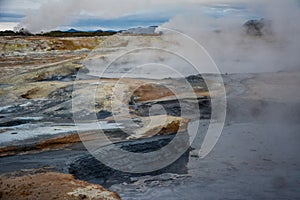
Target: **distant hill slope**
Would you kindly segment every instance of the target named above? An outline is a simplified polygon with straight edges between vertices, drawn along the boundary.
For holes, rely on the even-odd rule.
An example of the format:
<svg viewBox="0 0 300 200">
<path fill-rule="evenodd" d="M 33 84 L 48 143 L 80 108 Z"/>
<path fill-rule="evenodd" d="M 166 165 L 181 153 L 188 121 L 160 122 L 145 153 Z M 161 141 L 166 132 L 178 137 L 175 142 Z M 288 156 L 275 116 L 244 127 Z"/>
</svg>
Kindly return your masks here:
<svg viewBox="0 0 300 200">
<path fill-rule="evenodd" d="M 16 32 L 12 31 L 0 31 L 0 36 L 37 36 L 56 37 L 86 37 L 101 36 L 105 36 L 112 35 L 117 33 L 117 31 L 104 31 L 100 30 L 94 31 L 81 31 L 74 29 L 70 29 L 66 31 L 62 31 L 58 30 L 44 33 L 34 34 L 30 33 L 30 32 L 23 29 L 20 29 L 22 30 Z"/>
<path fill-rule="evenodd" d="M 36 36 L 57 37 L 85 37 L 102 36 L 106 36 L 113 35 L 117 33 L 127 34 L 132 35 L 130 34 L 137 35 L 156 35 L 155 31 L 157 27 L 158 26 L 150 26 L 148 27 L 143 27 L 131 28 L 127 30 L 116 31 L 112 30 L 108 30 L 104 31 L 100 29 L 95 31 L 87 31 L 77 30 L 73 28 L 70 29 L 65 31 L 57 30 L 52 31 L 43 33 L 33 34 L 23 28 L 18 31 L 9 31 L 11 30 L 4 31 L 0 31 L 0 36 Z"/>
</svg>

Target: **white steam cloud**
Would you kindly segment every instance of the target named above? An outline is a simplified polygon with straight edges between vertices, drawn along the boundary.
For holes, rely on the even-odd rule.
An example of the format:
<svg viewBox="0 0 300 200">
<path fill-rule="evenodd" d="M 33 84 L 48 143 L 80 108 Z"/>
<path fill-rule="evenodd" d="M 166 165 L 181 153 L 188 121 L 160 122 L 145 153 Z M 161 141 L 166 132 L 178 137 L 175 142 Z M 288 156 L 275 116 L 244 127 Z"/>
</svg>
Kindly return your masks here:
<svg viewBox="0 0 300 200">
<path fill-rule="evenodd" d="M 87 14 L 95 17 L 104 18 L 115 18 L 129 14 L 171 7 L 177 7 L 186 8 L 186 12 L 180 13 L 161 27 L 173 29 L 185 33 L 195 39 L 206 48 L 218 66 L 222 73 L 245 72 L 261 72 L 276 71 L 288 69 L 299 69 L 300 65 L 300 15 L 299 2 L 292 0 L 270 0 L 260 1 L 256 0 L 252 1 L 240 0 L 178 0 L 180 1 L 166 0 L 159 1 L 155 0 L 140 1 L 132 0 L 109 0 L 111 1 L 97 0 L 82 1 L 80 0 L 53 0 L 42 3 L 39 10 L 29 13 L 18 26 L 18 28 L 23 27 L 33 32 L 47 31 L 72 22 L 71 21 Z M 243 30 L 243 25 L 246 21 L 245 17 L 237 15 L 230 15 L 220 18 L 211 17 L 203 13 L 203 6 L 223 6 L 240 5 L 257 13 L 260 17 L 271 21 L 271 28 L 272 34 L 265 35 L 261 37 L 248 36 Z M 189 46 L 180 41 L 175 42 L 181 44 L 182 51 L 189 51 Z"/>
<path fill-rule="evenodd" d="M 41 4 L 39 10 L 32 10 L 21 22 L 15 29 L 25 28 L 34 33 L 42 31 L 47 31 L 70 23 L 81 15 L 87 15 L 93 17 L 97 17 L 105 19 L 117 18 L 125 15 L 134 13 L 172 6 L 183 6 L 190 3 L 200 2 L 196 0 L 182 0 L 178 1 L 166 0 L 161 1 L 153 0 L 121 0 L 91 0 L 87 1 L 77 0 L 49 0 Z"/>
<path fill-rule="evenodd" d="M 260 37 L 250 36 L 246 34 L 242 27 L 246 20 L 235 16 L 229 16 L 217 19 L 206 15 L 200 12 L 194 12 L 189 14 L 179 15 L 174 18 L 162 26 L 166 28 L 174 29 L 187 34 L 195 39 L 207 49 L 218 66 L 221 72 L 226 73 L 255 72 L 266 72 L 296 69 L 300 69 L 300 23 L 298 19 L 300 19 L 300 11 L 299 6 L 296 1 L 285 0 L 287 1 L 273 0 L 275 1 L 256 2 L 247 3 L 247 7 L 260 12 L 262 16 L 261 17 L 271 21 L 271 33 Z M 188 50 L 189 47 L 184 47 Z"/>
</svg>

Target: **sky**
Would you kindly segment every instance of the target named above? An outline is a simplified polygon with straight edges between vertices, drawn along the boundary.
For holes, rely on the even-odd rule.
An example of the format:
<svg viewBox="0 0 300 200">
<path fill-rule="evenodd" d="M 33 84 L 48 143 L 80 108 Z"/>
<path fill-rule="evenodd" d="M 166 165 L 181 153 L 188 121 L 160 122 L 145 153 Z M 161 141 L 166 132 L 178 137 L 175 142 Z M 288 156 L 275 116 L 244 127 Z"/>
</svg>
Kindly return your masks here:
<svg viewBox="0 0 300 200">
<path fill-rule="evenodd" d="M 13 29 L 17 26 L 17 29 L 24 27 L 29 29 L 33 32 L 36 32 L 61 29 L 65 30 L 72 28 L 83 30 L 121 30 L 133 27 L 159 25 L 166 23 L 177 15 L 187 13 L 197 9 L 197 12 L 202 12 L 208 16 L 212 16 L 217 18 L 232 15 L 244 18 L 255 18 L 260 14 L 249 9 L 245 5 L 246 0 L 165 0 L 91 0 L 87 1 L 75 0 L 0 0 L 0 30 Z"/>
</svg>

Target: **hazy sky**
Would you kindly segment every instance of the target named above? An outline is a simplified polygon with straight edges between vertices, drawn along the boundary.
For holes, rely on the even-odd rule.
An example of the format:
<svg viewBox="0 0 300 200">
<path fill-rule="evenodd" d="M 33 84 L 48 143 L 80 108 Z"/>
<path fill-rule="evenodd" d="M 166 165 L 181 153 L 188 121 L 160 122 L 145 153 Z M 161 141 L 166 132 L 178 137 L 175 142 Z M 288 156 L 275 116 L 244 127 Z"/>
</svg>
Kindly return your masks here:
<svg viewBox="0 0 300 200">
<path fill-rule="evenodd" d="M 88 30 L 103 29 L 123 29 L 140 26 L 160 25 L 168 21 L 176 15 L 184 13 L 188 13 L 196 9 L 200 12 L 216 17 L 222 17 L 228 15 L 236 15 L 241 17 L 248 18 L 255 16 L 257 13 L 247 9 L 244 4 L 247 0 L 156 0 L 91 0 L 87 1 L 77 0 L 0 0 L 0 29 L 11 29 L 22 21 L 22 26 L 26 26 L 36 32 L 43 30 L 62 29 L 72 28 L 71 27 Z"/>
</svg>

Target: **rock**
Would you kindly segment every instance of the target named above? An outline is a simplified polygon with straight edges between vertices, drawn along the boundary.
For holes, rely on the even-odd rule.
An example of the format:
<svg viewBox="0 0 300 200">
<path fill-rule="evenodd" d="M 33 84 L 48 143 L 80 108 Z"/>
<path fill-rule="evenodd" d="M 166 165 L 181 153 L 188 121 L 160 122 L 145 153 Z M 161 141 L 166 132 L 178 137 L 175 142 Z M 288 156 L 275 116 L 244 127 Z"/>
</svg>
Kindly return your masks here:
<svg viewBox="0 0 300 200">
<path fill-rule="evenodd" d="M 100 110 L 97 114 L 97 118 L 100 119 L 104 119 L 108 117 L 112 116 L 112 113 L 108 111 L 104 110 Z"/>
<path fill-rule="evenodd" d="M 171 96 L 175 96 L 175 95 L 171 90 L 166 87 L 162 85 L 156 84 L 145 84 L 136 89 L 133 93 L 134 98 L 136 101 L 137 102 L 141 102 L 155 100 L 165 97 Z"/>
<path fill-rule="evenodd" d="M 157 26 L 151 26 L 147 27 L 143 27 L 131 28 L 127 30 L 121 32 L 124 34 L 130 34 L 145 35 L 154 35 L 155 33 L 155 29 L 156 31 Z"/>
<path fill-rule="evenodd" d="M 24 28 L 21 28 L 18 32 L 19 34 L 25 36 L 30 36 L 34 34 L 30 33 L 30 31 Z"/>
<path fill-rule="evenodd" d="M 178 132 L 181 132 L 186 130 L 188 125 L 189 119 L 184 118 L 165 115 L 157 115 L 159 116 L 154 116 L 146 117 L 142 118 L 142 121 L 143 127 L 135 131 L 133 135 L 130 136 L 126 139 L 131 139 L 144 138 L 151 137 L 157 135 L 163 135 L 174 134 Z"/>
<path fill-rule="evenodd" d="M 23 174 L 19 172 L 15 173 L 7 174 L 0 176 L 0 187 L 2 199 L 33 199 L 65 199 L 63 200 L 72 199 L 81 199 L 104 200 L 118 200 L 121 198 L 114 192 L 109 191 L 99 185 L 93 184 L 84 181 L 76 180 L 72 175 L 68 174 L 64 174 L 52 172 L 48 172 L 36 173 L 30 171 Z"/>
<path fill-rule="evenodd" d="M 246 22 L 243 26 L 245 30 L 246 33 L 251 36 L 261 36 L 271 34 L 271 21 L 263 19 L 257 20 L 250 20 Z"/>
</svg>

